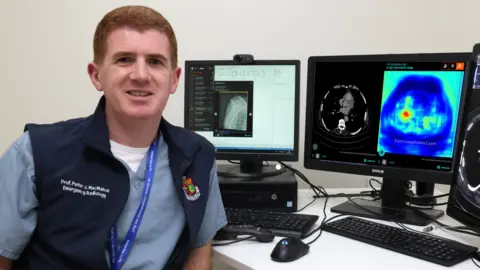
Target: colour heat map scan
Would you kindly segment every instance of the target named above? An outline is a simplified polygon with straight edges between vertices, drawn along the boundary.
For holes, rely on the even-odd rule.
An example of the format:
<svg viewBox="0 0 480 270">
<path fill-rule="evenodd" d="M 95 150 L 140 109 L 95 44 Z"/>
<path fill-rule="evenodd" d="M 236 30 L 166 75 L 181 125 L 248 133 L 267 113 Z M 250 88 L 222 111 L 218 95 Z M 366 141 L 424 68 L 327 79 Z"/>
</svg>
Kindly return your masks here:
<svg viewBox="0 0 480 270">
<path fill-rule="evenodd" d="M 460 103 L 463 78 L 463 72 L 450 71 L 426 72 L 386 71 L 385 76 L 382 98 L 378 144 L 377 150 L 381 156 L 386 153 L 416 155 L 430 157 L 453 157 L 453 152 L 458 111 Z"/>
</svg>

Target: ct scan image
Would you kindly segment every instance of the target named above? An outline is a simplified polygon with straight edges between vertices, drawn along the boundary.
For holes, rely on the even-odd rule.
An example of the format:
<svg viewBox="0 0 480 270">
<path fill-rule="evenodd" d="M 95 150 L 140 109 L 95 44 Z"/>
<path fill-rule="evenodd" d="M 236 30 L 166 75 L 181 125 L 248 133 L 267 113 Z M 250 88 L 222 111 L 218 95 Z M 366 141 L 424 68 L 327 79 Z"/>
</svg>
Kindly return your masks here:
<svg viewBox="0 0 480 270">
<path fill-rule="evenodd" d="M 473 206 L 480 210 L 480 172 L 477 167 L 480 163 L 480 140 L 477 139 L 480 135 L 480 114 L 478 114 L 469 122 L 464 138 L 458 171 L 457 182 L 457 187 L 468 202 Z M 478 110 L 474 113 L 480 113 Z"/>
<path fill-rule="evenodd" d="M 327 131 L 332 134 L 340 136 L 355 136 L 363 130 L 367 128 L 369 119 L 367 101 L 364 95 L 359 88 L 353 85 L 335 85 L 326 93 L 321 103 L 318 114 L 319 114 L 320 125 Z"/>
<path fill-rule="evenodd" d="M 220 129 L 233 130 L 242 131 L 247 132 L 248 110 L 248 93 L 222 93 L 219 97 L 219 116 Z"/>
</svg>

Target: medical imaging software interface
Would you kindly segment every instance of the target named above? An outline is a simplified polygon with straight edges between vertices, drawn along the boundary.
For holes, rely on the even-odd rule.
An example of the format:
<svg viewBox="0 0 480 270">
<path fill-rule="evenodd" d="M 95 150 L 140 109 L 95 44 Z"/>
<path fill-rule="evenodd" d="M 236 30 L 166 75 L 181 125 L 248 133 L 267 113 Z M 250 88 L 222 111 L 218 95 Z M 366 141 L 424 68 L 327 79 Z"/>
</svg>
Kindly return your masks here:
<svg viewBox="0 0 480 270">
<path fill-rule="evenodd" d="M 294 133 L 296 70 L 295 65 L 226 65 L 198 64 L 190 67 L 188 73 L 189 114 L 187 128 L 207 138 L 216 148 L 218 152 L 225 151 L 245 152 L 288 153 L 294 151 Z"/>
<path fill-rule="evenodd" d="M 428 62 L 400 63 L 371 62 L 317 62 L 315 69 L 314 118 L 312 140 L 312 159 L 362 164 L 446 171 L 451 170 L 465 68 L 465 62 L 453 63 Z"/>
</svg>

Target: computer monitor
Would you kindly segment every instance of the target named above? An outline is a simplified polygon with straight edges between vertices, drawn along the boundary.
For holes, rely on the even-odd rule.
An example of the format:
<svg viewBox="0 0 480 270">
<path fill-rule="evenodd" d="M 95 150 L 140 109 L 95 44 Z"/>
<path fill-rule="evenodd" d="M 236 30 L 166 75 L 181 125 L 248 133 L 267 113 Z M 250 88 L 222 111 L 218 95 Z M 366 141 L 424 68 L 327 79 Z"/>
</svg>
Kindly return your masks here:
<svg viewBox="0 0 480 270">
<path fill-rule="evenodd" d="M 428 219 L 406 206 L 408 181 L 413 180 L 428 183 L 450 184 L 452 180 L 456 148 L 459 142 L 457 130 L 461 121 L 463 104 L 465 100 L 465 81 L 470 57 L 470 53 L 440 53 L 436 54 L 406 54 L 310 57 L 308 65 L 304 168 L 311 169 L 383 177 L 381 193 L 381 202 L 355 199 L 331 208 L 332 212 L 361 216 L 378 219 L 395 220 L 406 224 L 425 225 L 429 223 Z M 443 210 L 423 210 L 432 218 L 437 218 L 443 215 Z"/>
<path fill-rule="evenodd" d="M 469 79 L 469 91 L 467 95 L 466 110 L 462 126 L 460 130 L 461 136 L 461 147 L 457 150 L 458 154 L 458 164 L 454 176 L 454 180 L 451 186 L 449 201 L 447 208 L 447 214 L 458 221 L 462 223 L 472 230 L 480 234 L 480 142 L 479 138 L 480 134 L 480 85 L 479 81 L 480 75 L 480 43 L 474 46 Z"/>
<path fill-rule="evenodd" d="M 216 147 L 216 158 L 220 160 L 239 161 L 239 165 L 218 165 L 218 175 L 222 176 L 246 178 L 259 180 L 267 176 L 274 176 L 282 173 L 286 169 L 273 166 L 265 166 L 264 161 L 298 161 L 299 96 L 300 66 L 300 60 L 257 60 L 247 63 L 242 63 L 232 60 L 211 60 L 207 61 L 185 61 L 185 127 L 209 140 Z"/>
</svg>

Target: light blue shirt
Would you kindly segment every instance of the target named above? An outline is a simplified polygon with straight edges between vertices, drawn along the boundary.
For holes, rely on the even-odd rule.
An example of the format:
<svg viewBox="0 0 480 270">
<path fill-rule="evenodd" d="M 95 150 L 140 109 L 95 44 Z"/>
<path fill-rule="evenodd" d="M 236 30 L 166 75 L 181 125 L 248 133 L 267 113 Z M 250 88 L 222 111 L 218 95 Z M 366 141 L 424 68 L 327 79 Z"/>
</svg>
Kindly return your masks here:
<svg viewBox="0 0 480 270">
<path fill-rule="evenodd" d="M 162 269 L 174 248 L 183 230 L 186 221 L 182 206 L 175 189 L 168 161 L 168 146 L 161 138 L 159 145 L 155 175 L 148 204 L 133 247 L 122 269 Z M 36 226 L 37 214 L 35 210 L 38 205 L 36 195 L 34 167 L 30 138 L 27 131 L 12 145 L 0 159 L 0 215 L 3 219 L 0 223 L 0 256 L 16 260 L 29 242 L 30 237 Z M 226 217 L 219 189 L 216 167 L 216 163 L 211 167 L 209 192 L 205 215 L 196 242 L 196 247 L 201 247 L 213 238 L 217 231 L 227 224 Z M 143 188 L 146 158 L 145 156 L 137 172 L 133 172 L 126 166 L 129 171 L 130 179 L 130 194 L 124 209 L 117 223 L 118 228 L 119 244 L 122 243 L 140 202 Z M 109 262 L 109 254 L 105 248 L 105 256 Z"/>
</svg>

